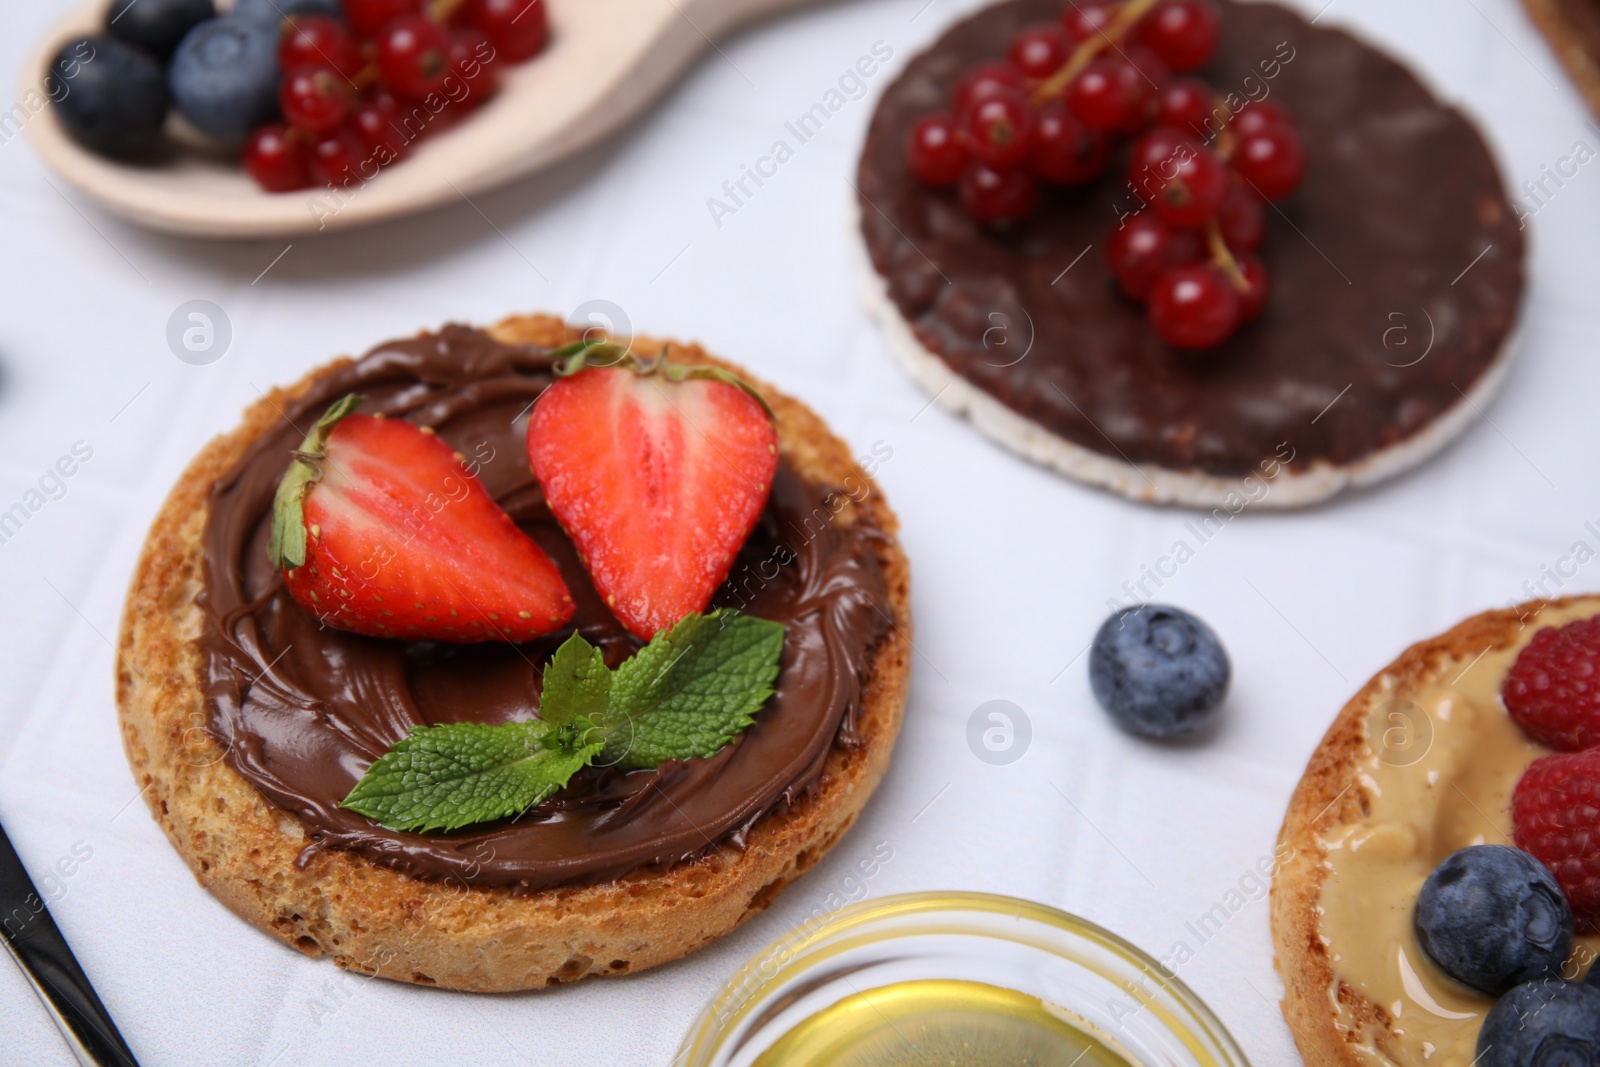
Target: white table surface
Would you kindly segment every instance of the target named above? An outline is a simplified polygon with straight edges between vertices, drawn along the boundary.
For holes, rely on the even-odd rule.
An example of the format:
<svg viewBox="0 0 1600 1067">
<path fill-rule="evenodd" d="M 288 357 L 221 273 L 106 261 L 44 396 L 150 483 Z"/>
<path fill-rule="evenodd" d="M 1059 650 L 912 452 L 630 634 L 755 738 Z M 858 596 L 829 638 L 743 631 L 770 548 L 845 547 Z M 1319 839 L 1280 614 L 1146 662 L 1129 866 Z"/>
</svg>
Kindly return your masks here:
<svg viewBox="0 0 1600 1067">
<path fill-rule="evenodd" d="M 858 143 L 885 73 L 718 228 L 705 203 L 881 39 L 901 62 L 971 3 L 965 0 L 851 0 L 769 22 L 729 40 L 625 135 L 544 176 L 417 219 L 323 239 L 212 244 L 149 234 L 104 215 L 45 172 L 21 137 L 0 146 L 0 511 L 17 501 L 80 440 L 94 455 L 0 552 L 0 817 L 36 878 L 76 847 L 93 855 L 51 891 L 55 916 L 143 1064 L 665 1064 L 701 1003 L 743 961 L 842 886 L 853 863 L 887 841 L 894 857 L 865 887 L 869 896 L 942 887 L 1018 894 L 1085 915 L 1163 957 L 1185 940 L 1195 955 L 1181 970 L 1261 1067 L 1297 1062 L 1278 1004 L 1264 900 L 1250 901 L 1204 946 L 1187 929 L 1270 853 L 1286 800 L 1310 751 L 1345 698 L 1405 646 L 1478 610 L 1511 602 L 1581 541 L 1599 549 L 1600 467 L 1596 462 L 1600 162 L 1590 162 L 1536 215 L 1523 349 L 1502 396 L 1456 445 L 1413 476 L 1300 514 L 1244 514 L 1204 545 L 1160 594 L 1211 621 L 1230 649 L 1236 674 L 1221 733 L 1196 748 L 1158 748 L 1120 735 L 1092 702 L 1081 652 L 1122 584 L 1185 537 L 1186 512 L 1135 506 L 1027 466 L 936 408 L 897 370 L 858 302 L 845 215 Z M 139 801 L 114 728 L 112 646 L 126 584 L 149 521 L 184 463 L 267 385 L 288 381 L 327 358 L 448 320 L 487 322 L 514 310 L 568 311 L 596 297 L 615 301 L 646 331 L 700 340 L 809 402 L 862 452 L 880 441 L 894 452 L 879 473 L 915 568 L 916 656 L 908 716 L 891 771 L 855 830 L 766 914 L 692 958 L 634 977 L 518 996 L 461 995 L 356 978 L 285 948 L 237 919 L 198 886 Z M 1515 187 L 1599 134 L 1546 46 L 1512 0 L 1334 0 L 1323 20 L 1362 28 L 1482 119 Z M 55 1067 L 72 1061 L 17 971 L 0 965 L 0 1062 Z M 221 304 L 234 327 L 230 351 L 207 367 L 176 360 L 164 337 L 171 311 L 196 297 Z M 1032 748 L 1011 766 L 985 765 L 966 746 L 965 723 L 978 704 L 1003 697 L 1032 719 Z M 65 8 L 53 0 L 0 10 L 0 87 L 15 86 L 23 51 Z M 1589 562 L 1553 593 L 1600 586 L 1600 563 Z"/>
</svg>

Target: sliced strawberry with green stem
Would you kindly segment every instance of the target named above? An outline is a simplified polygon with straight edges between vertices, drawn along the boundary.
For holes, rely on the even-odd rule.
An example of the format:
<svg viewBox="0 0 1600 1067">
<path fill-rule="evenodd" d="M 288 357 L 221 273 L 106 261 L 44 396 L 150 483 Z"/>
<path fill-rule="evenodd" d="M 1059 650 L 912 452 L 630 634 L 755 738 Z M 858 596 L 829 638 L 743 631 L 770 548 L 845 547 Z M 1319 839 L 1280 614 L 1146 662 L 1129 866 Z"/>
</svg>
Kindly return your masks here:
<svg viewBox="0 0 1600 1067">
<path fill-rule="evenodd" d="M 350 394 L 332 405 L 306 436 L 277 489 L 268 552 L 295 601 L 330 627 L 371 636 L 454 642 L 525 641 L 562 628 L 576 608 L 556 565 L 499 507 L 451 447 L 428 429 L 400 419 L 353 414 L 363 397 Z"/>
<path fill-rule="evenodd" d="M 551 509 L 577 547 L 597 589 L 615 616 L 634 634 L 645 641 L 707 605 L 754 526 L 771 490 L 778 457 L 776 423 L 764 400 L 738 377 L 718 367 L 673 363 L 664 356 L 640 358 L 611 343 L 585 341 L 555 352 L 557 381 L 541 395 L 530 416 L 527 439 L 530 461 Z"/>
</svg>

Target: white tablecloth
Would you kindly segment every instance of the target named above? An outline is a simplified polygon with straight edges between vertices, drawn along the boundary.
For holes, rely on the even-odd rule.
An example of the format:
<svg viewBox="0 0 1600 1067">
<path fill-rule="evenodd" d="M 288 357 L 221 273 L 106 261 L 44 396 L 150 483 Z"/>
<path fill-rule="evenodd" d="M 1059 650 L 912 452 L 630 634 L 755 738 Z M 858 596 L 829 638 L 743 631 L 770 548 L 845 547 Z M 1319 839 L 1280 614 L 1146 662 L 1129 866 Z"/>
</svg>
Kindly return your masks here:
<svg viewBox="0 0 1600 1067">
<path fill-rule="evenodd" d="M 1501 398 L 1438 460 L 1390 485 L 1299 514 L 1244 514 L 1203 545 L 1159 593 L 1211 621 L 1232 653 L 1236 678 L 1220 734 L 1197 747 L 1155 747 L 1117 733 L 1091 699 L 1082 651 L 1120 588 L 1186 537 L 1187 513 L 1132 505 L 1036 469 L 989 444 L 935 407 L 896 369 L 859 303 L 845 218 L 855 157 L 883 72 L 733 213 L 714 220 L 707 204 L 875 44 L 892 48 L 891 71 L 971 2 L 954 0 L 854 0 L 792 15 L 734 37 L 625 134 L 546 175 L 421 218 L 322 239 L 207 244 L 146 233 L 103 214 L 44 170 L 20 136 L 0 144 L 0 512 L 42 487 L 44 502 L 0 548 L 0 816 L 137 1055 L 150 1064 L 665 1064 L 698 1007 L 739 964 L 828 897 L 944 888 L 1016 893 L 1088 916 L 1164 958 L 1183 940 L 1194 955 L 1180 970 L 1261 1066 L 1296 1063 L 1272 967 L 1266 908 L 1250 872 L 1270 853 L 1285 803 L 1307 757 L 1343 700 L 1407 644 L 1541 583 L 1549 594 L 1600 586 L 1600 563 L 1566 564 L 1577 541 L 1600 549 L 1594 396 L 1600 395 L 1595 279 L 1600 276 L 1600 161 L 1584 164 L 1537 212 L 1522 352 Z M 337 354 L 450 319 L 487 322 L 516 309 L 567 311 L 592 298 L 615 301 L 646 331 L 700 340 L 813 404 L 856 448 L 893 450 L 879 472 L 915 568 L 916 654 L 911 701 L 892 770 L 856 829 L 767 913 L 693 958 L 634 977 L 518 996 L 466 996 L 350 977 L 258 934 L 200 889 L 139 800 L 114 727 L 112 646 L 127 580 L 151 517 L 188 458 L 264 389 Z M 1515 187 L 1600 137 L 1552 55 L 1512 0 L 1333 0 L 1321 19 L 1361 28 L 1482 119 Z M 0 1062 L 54 1067 L 71 1060 L 15 969 L 0 965 Z M 1031 718 L 1032 747 L 1011 766 L 982 763 L 965 741 L 969 715 L 990 699 L 1013 700 Z M 233 325 L 230 350 L 201 367 L 175 359 L 165 337 L 172 310 L 194 298 L 219 303 Z M 0 86 L 15 86 L 22 54 L 66 4 L 8 4 L 0 15 Z M 1203 944 L 1188 926 L 1242 884 L 1248 900 Z M 881 842 L 894 856 L 862 889 L 847 874 Z M 45 474 L 75 449 L 92 455 L 58 482 Z"/>
</svg>

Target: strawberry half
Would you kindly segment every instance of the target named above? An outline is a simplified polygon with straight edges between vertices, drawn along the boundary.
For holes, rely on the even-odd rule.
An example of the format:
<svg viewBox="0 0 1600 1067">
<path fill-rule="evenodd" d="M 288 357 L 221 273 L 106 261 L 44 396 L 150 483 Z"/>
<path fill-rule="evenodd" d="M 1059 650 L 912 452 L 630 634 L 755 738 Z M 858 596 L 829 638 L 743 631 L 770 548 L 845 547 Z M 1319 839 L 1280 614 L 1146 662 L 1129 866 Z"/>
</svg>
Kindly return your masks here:
<svg viewBox="0 0 1600 1067">
<path fill-rule="evenodd" d="M 552 511 L 576 545 L 596 587 L 617 618 L 635 635 L 646 640 L 706 607 L 753 528 L 769 495 L 777 462 L 777 435 L 772 415 L 760 397 L 737 377 L 717 367 L 676 365 L 663 356 L 641 360 L 608 343 L 582 342 L 556 352 L 558 381 L 542 394 L 530 417 L 527 440 L 530 461 Z"/>
<path fill-rule="evenodd" d="M 449 446 L 427 429 L 403 420 L 352 414 L 363 398 L 352 394 L 334 403 L 309 432 L 277 489 L 268 552 L 295 600 L 329 627 L 371 636 L 454 642 L 523 641 L 558 630 L 570 620 L 576 607 L 556 565 L 495 502 Z"/>
</svg>

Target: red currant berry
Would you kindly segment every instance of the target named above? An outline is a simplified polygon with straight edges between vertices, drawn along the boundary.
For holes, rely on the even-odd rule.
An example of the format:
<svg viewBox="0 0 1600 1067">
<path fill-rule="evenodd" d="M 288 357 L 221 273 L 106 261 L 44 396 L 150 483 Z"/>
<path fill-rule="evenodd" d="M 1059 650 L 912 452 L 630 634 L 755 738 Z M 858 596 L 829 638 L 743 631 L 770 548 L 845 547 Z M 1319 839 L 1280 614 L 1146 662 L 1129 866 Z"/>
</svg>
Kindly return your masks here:
<svg viewBox="0 0 1600 1067">
<path fill-rule="evenodd" d="M 1046 79 L 1065 64 L 1072 48 L 1072 43 L 1064 29 L 1060 25 L 1047 23 L 1026 28 L 1014 39 L 1008 51 L 1008 58 L 1011 64 L 1029 78 Z"/>
<path fill-rule="evenodd" d="M 1029 174 L 1019 169 L 1001 171 L 993 169 L 980 162 L 973 162 L 960 180 L 960 194 L 962 205 L 970 217 L 983 224 L 1007 225 L 1019 222 L 1031 212 L 1036 198 L 1036 184 Z"/>
<path fill-rule="evenodd" d="M 364 156 L 384 165 L 395 162 L 405 154 L 408 144 L 406 132 L 400 121 L 400 107 L 395 98 L 384 90 L 358 105 L 347 126 L 361 144 Z"/>
<path fill-rule="evenodd" d="M 394 19 L 384 27 L 377 41 L 377 62 L 386 85 L 399 96 L 420 100 L 433 93 L 441 92 L 448 73 L 449 35 L 443 26 L 421 15 L 405 15 Z"/>
<path fill-rule="evenodd" d="M 1230 127 L 1237 136 L 1241 138 L 1252 136 L 1280 127 L 1293 125 L 1292 120 L 1285 110 L 1272 102 L 1264 100 L 1247 105 L 1231 118 Z"/>
<path fill-rule="evenodd" d="M 1252 321 L 1260 315 L 1270 295 L 1269 277 L 1261 260 L 1256 255 L 1247 252 L 1235 255 L 1235 259 L 1248 285 L 1247 290 L 1239 291 L 1236 285 L 1235 290 L 1238 294 L 1238 321 L 1240 325 Z"/>
<path fill-rule="evenodd" d="M 1178 160 L 1177 176 L 1165 184 L 1152 203 L 1153 210 L 1168 224 L 1180 228 L 1199 227 L 1218 214 L 1226 197 L 1229 179 L 1227 167 L 1217 155 L 1208 149 L 1200 148 L 1192 154 Z"/>
<path fill-rule="evenodd" d="M 975 67 L 958 81 L 952 95 L 952 111 L 959 121 L 976 102 L 1007 90 L 1026 91 L 1026 82 L 1021 72 L 1009 64 L 1002 62 L 990 62 Z"/>
<path fill-rule="evenodd" d="M 261 187 L 270 192 L 285 192 L 305 188 L 313 184 L 308 162 L 308 148 L 304 136 L 293 133 L 284 123 L 274 122 L 259 127 L 251 133 L 245 144 L 243 160 L 246 170 Z"/>
<path fill-rule="evenodd" d="M 313 144 L 310 153 L 310 167 L 312 176 L 317 183 L 347 188 L 357 185 L 371 173 L 363 174 L 363 162 L 368 171 L 376 171 L 377 160 L 368 161 L 361 144 L 354 134 L 346 130 L 341 130 Z"/>
<path fill-rule="evenodd" d="M 375 37 L 380 29 L 390 20 L 403 15 L 415 13 L 421 9 L 424 0 L 341 0 L 346 20 L 352 33 L 359 39 L 369 39 Z"/>
<path fill-rule="evenodd" d="M 1231 159 L 1233 168 L 1266 200 L 1277 200 L 1289 194 L 1299 185 L 1307 169 L 1307 156 L 1301 139 L 1293 129 L 1287 126 L 1281 126 L 1240 139 Z"/>
<path fill-rule="evenodd" d="M 1228 247 L 1236 252 L 1253 251 L 1259 247 L 1263 241 L 1265 228 L 1265 212 L 1260 199 L 1241 184 L 1235 183 L 1230 186 L 1218 216 L 1221 232 Z"/>
<path fill-rule="evenodd" d="M 452 107 L 475 108 L 493 96 L 498 87 L 499 75 L 497 52 L 484 34 L 474 27 L 451 29 L 447 58 L 450 73 L 446 80 L 446 91 L 452 98 Z M 465 96 L 460 95 L 451 79 L 459 79 L 465 89 Z"/>
<path fill-rule="evenodd" d="M 1173 78 L 1173 73 L 1168 65 L 1152 50 L 1140 44 L 1133 44 L 1123 49 L 1122 55 L 1142 75 L 1145 86 L 1153 93 Z"/>
<path fill-rule="evenodd" d="M 1148 307 L 1149 320 L 1159 336 L 1174 348 L 1201 349 L 1213 347 L 1231 335 L 1238 321 L 1239 295 L 1232 285 L 1215 267 L 1208 264 L 1187 264 L 1169 268 L 1160 274 L 1150 292 Z"/>
<path fill-rule="evenodd" d="M 1087 182 L 1099 174 L 1104 167 L 1110 152 L 1109 141 L 1102 135 L 1091 131 L 1059 102 L 1051 102 L 1038 109 L 1034 152 L 1029 164 L 1035 175 L 1047 181 L 1062 185 L 1075 185 Z"/>
<path fill-rule="evenodd" d="M 1154 51 L 1174 70 L 1184 73 L 1204 66 L 1214 53 L 1220 36 L 1221 21 L 1220 14 L 1213 0 L 1163 0 L 1141 22 L 1137 31 L 1137 40 Z"/>
<path fill-rule="evenodd" d="M 359 47 L 344 24 L 328 15 L 291 16 L 279 41 L 278 56 L 280 69 L 286 71 L 305 66 L 318 66 L 331 68 L 351 79 L 365 66 Z"/>
<path fill-rule="evenodd" d="M 1198 141 L 1180 130 L 1165 126 L 1158 126 L 1134 141 L 1131 149 L 1126 179 L 1140 198 L 1147 202 L 1153 202 L 1162 187 L 1177 176 L 1180 157 L 1198 150 Z"/>
<path fill-rule="evenodd" d="M 341 125 L 350 109 L 350 95 L 349 82 L 343 75 L 328 67 L 301 67 L 287 71 L 279 84 L 279 104 L 284 117 L 290 125 L 314 135 L 326 135 Z"/>
<path fill-rule="evenodd" d="M 1167 128 L 1158 128 L 1136 142 L 1130 166 L 1129 179 L 1140 196 L 1147 198 L 1159 217 L 1170 226 L 1184 228 L 1199 227 L 1218 213 L 1228 192 L 1228 171 L 1220 158 L 1191 139 Z"/>
<path fill-rule="evenodd" d="M 397 97 L 385 87 L 379 85 L 368 93 L 364 98 L 364 102 L 372 103 L 386 113 L 397 116 L 401 114 L 406 105 Z"/>
<path fill-rule="evenodd" d="M 1208 139 L 1209 125 L 1213 120 L 1213 97 L 1210 87 L 1204 82 L 1191 77 L 1173 79 L 1163 86 L 1158 95 L 1158 124 L 1176 129 L 1202 140 Z"/>
<path fill-rule="evenodd" d="M 1092 130 L 1113 131 L 1126 122 L 1135 103 L 1127 77 L 1131 67 L 1124 60 L 1102 57 L 1091 61 L 1087 68 L 1067 87 L 1064 100 L 1072 112 Z"/>
<path fill-rule="evenodd" d="M 481 31 L 493 46 L 499 58 L 511 63 L 519 63 L 539 53 L 548 39 L 548 16 L 544 0 L 468 0 L 463 12 L 465 22 Z"/>
<path fill-rule="evenodd" d="M 1112 233 L 1107 249 L 1108 263 L 1122 290 L 1135 300 L 1146 301 L 1158 276 L 1167 268 L 1198 259 L 1201 253 L 1200 243 L 1193 231 L 1176 231 L 1167 226 L 1150 212 L 1142 212 L 1128 219 Z"/>
<path fill-rule="evenodd" d="M 963 126 L 973 155 L 992 168 L 1003 170 L 1018 166 L 1028 158 L 1035 145 L 1036 120 L 1028 100 L 1022 93 L 1012 90 L 994 95 L 974 103 L 967 112 Z"/>
<path fill-rule="evenodd" d="M 921 119 L 913 126 L 907 150 L 907 159 L 912 170 L 921 181 L 929 185 L 939 187 L 951 185 L 959 179 L 970 158 L 970 153 L 959 134 L 954 120 L 946 115 L 931 115 Z"/>
<path fill-rule="evenodd" d="M 1102 30 L 1114 17 L 1119 6 L 1116 0 L 1077 0 L 1069 3 L 1061 16 L 1062 23 L 1074 45 L 1093 37 L 1101 37 Z"/>
<path fill-rule="evenodd" d="M 1119 72 L 1127 88 L 1130 101 L 1129 112 L 1117 132 L 1130 134 L 1136 133 L 1152 124 L 1156 119 L 1158 111 L 1158 99 L 1161 87 L 1171 78 L 1171 71 L 1151 50 L 1135 44 L 1125 50 Z"/>
</svg>

